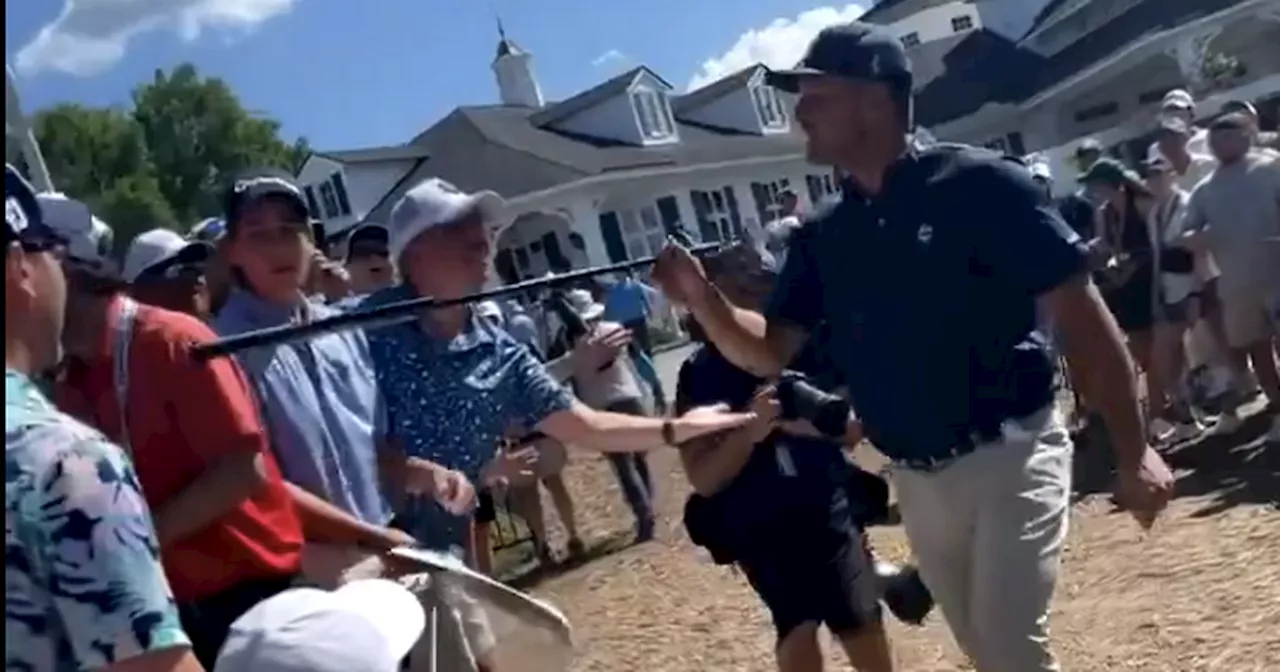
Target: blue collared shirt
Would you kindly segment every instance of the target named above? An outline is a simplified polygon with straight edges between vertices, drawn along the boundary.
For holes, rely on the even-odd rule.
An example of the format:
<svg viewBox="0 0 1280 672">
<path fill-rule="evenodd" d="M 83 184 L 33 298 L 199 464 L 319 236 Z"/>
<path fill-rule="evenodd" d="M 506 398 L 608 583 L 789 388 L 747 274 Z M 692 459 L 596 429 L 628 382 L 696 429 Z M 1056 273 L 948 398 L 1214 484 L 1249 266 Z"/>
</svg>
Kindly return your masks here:
<svg viewBox="0 0 1280 672">
<path fill-rule="evenodd" d="M 1044 197 L 1025 167 L 984 150 L 943 145 L 922 149 L 902 159 L 890 169 L 880 194 L 869 199 L 849 185 L 842 200 L 805 222 L 796 232 L 767 315 L 811 331 L 826 322 L 829 356 L 849 390 L 869 437 L 889 458 L 911 462 L 941 459 L 976 435 L 998 433 L 1001 421 L 1033 413 L 1053 401 L 1056 367 L 1037 323 L 1036 297 L 1085 272 L 1086 252 L 1082 242 Z"/>
<path fill-rule="evenodd" d="M 533 427 L 554 413 L 569 409 L 573 396 L 557 383 L 529 350 L 496 325 L 473 315 L 468 327 L 450 341 L 432 337 L 415 321 L 370 330 L 368 338 L 379 385 L 386 403 L 390 433 L 410 456 L 425 458 L 461 472 L 475 483 L 479 480 L 482 467 L 494 456 L 500 439 L 511 426 Z M 411 499 L 404 514 L 410 533 L 427 546 L 448 550 L 466 547 L 470 519 L 448 515 L 433 499 Z M 411 289 L 402 284 L 370 295 L 366 309 L 414 297 Z"/>
<path fill-rule="evenodd" d="M 378 465 L 378 449 L 386 437 L 386 415 L 371 364 L 368 343 L 362 331 L 344 331 L 297 342 L 248 350 L 238 357 L 257 394 L 284 479 L 373 525 L 385 525 L 393 515 L 382 490 Z M 291 323 L 295 318 L 293 311 L 264 301 L 245 291 L 234 290 L 214 321 L 214 328 L 224 336 Z M 307 320 L 321 319 L 337 313 L 333 308 L 306 302 L 301 306 Z"/>
</svg>

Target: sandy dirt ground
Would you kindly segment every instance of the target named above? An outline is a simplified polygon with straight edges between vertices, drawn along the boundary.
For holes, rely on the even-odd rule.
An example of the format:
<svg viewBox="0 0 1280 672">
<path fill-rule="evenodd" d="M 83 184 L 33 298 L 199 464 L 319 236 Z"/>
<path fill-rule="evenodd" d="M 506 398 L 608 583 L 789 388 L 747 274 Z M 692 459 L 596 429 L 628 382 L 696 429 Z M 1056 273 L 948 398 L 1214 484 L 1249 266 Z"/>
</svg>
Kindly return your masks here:
<svg viewBox="0 0 1280 672">
<path fill-rule="evenodd" d="M 1167 515 L 1147 534 L 1110 503 L 1105 465 L 1086 449 L 1078 457 L 1075 515 L 1052 617 L 1054 644 L 1067 671 L 1258 672 L 1280 669 L 1280 448 L 1261 444 L 1266 419 L 1256 414 L 1239 434 L 1224 439 L 1212 438 L 1171 450 L 1168 455 L 1179 475 L 1178 496 Z M 604 459 L 578 453 L 567 471 L 592 559 L 580 565 L 527 582 L 533 592 L 561 608 L 574 625 L 577 650 L 574 672 L 685 671 L 772 671 L 774 635 L 767 614 L 740 575 L 712 563 L 706 553 L 689 542 L 678 519 L 687 490 L 674 452 L 653 453 L 663 522 L 656 543 L 627 547 L 633 521 Z M 944 622 L 936 614 L 921 628 L 890 626 L 901 670 L 917 672 L 973 669 L 954 646 Z M 876 551 L 892 559 L 908 560 L 910 552 L 900 527 L 890 526 L 872 530 Z M 664 379 L 672 384 L 683 352 L 677 351 L 659 357 Z M 850 669 L 834 648 L 828 645 L 830 670 Z M 869 452 L 858 460 L 874 467 L 878 458 Z"/>
</svg>

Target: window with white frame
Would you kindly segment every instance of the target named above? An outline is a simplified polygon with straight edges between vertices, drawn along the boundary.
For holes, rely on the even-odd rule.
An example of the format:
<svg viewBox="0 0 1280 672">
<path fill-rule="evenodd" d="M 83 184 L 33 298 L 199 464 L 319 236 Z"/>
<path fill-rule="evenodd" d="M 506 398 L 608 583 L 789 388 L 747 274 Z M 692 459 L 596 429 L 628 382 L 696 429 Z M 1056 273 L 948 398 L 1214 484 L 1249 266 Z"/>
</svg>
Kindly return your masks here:
<svg viewBox="0 0 1280 672">
<path fill-rule="evenodd" d="M 822 174 L 812 174 L 806 175 L 806 186 L 808 190 L 810 201 L 815 207 L 825 202 L 830 198 L 839 194 L 839 185 L 832 173 L 826 173 Z"/>
<path fill-rule="evenodd" d="M 717 237 L 715 240 L 705 240 L 705 235 L 703 242 L 717 242 L 733 240 L 735 236 L 732 213 L 725 193 L 733 188 L 727 187 L 711 191 L 692 191 L 692 197 L 695 202 L 695 211 L 701 212 Z"/>
<path fill-rule="evenodd" d="M 969 15 L 962 15 L 951 18 L 951 25 L 954 32 L 961 32 L 973 29 L 973 18 Z"/>
<path fill-rule="evenodd" d="M 634 260 L 655 256 L 662 250 L 666 240 L 666 233 L 655 205 L 649 204 L 636 209 L 620 211 L 619 216 L 620 229 L 628 258 Z"/>
<path fill-rule="evenodd" d="M 920 34 L 913 31 L 902 36 L 901 39 L 902 45 L 909 48 L 912 47 L 917 46 L 921 43 Z"/>
<path fill-rule="evenodd" d="M 763 127 L 775 129 L 787 127 L 787 115 L 777 90 L 770 86 L 761 84 L 752 87 L 752 96 Z"/>
<path fill-rule="evenodd" d="M 332 182 L 326 181 L 320 184 L 319 190 L 324 209 L 324 214 L 325 218 L 335 218 L 341 215 L 339 203 Z"/>
<path fill-rule="evenodd" d="M 787 214 L 783 211 L 782 194 L 790 190 L 790 182 L 788 178 L 782 178 L 771 182 L 753 183 L 752 188 L 753 196 L 756 201 L 757 210 L 762 219 L 761 224 L 764 225 L 779 219 Z"/>
<path fill-rule="evenodd" d="M 663 92 L 650 89 L 636 89 L 631 95 L 642 134 L 647 139 L 655 140 L 669 138 L 675 134 L 674 123 L 667 95 Z"/>
</svg>

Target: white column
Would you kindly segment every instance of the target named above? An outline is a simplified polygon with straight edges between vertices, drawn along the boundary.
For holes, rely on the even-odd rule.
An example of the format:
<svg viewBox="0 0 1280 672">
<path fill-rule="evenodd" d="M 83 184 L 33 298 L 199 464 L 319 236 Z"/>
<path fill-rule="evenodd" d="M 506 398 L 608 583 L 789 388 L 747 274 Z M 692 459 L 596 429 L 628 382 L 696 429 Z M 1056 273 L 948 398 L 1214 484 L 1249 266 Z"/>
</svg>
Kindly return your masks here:
<svg viewBox="0 0 1280 672">
<path fill-rule="evenodd" d="M 568 221 L 572 230 L 583 238 L 588 266 L 596 266 L 609 263 L 609 256 L 602 234 L 599 222 L 599 212 L 595 199 L 588 197 L 579 197 L 570 204 L 566 211 L 561 211 Z"/>
<path fill-rule="evenodd" d="M 1192 89 L 1199 89 L 1205 82 L 1204 67 L 1211 43 L 1222 32 L 1222 27 L 1218 25 L 1209 27 L 1185 37 L 1169 49 L 1169 53 L 1177 62 L 1183 78 Z"/>
<path fill-rule="evenodd" d="M 27 117 L 23 114 L 15 74 L 6 64 L 6 133 L 12 135 L 18 142 L 29 171 L 32 184 L 36 190 L 43 192 L 51 192 L 55 190 L 47 166 Z"/>
</svg>

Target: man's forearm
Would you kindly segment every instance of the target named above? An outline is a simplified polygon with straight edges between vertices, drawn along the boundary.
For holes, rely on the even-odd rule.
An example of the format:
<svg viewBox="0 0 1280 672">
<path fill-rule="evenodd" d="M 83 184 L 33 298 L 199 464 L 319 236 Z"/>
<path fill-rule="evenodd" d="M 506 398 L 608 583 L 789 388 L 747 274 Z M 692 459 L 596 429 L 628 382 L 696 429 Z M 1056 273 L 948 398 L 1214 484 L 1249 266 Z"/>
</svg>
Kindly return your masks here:
<svg viewBox="0 0 1280 672">
<path fill-rule="evenodd" d="M 210 525 L 252 496 L 267 483 L 262 455 L 254 451 L 244 451 L 227 455 L 214 462 L 210 468 L 193 482 L 157 507 L 154 518 L 158 539 L 162 548 L 175 544 Z"/>
<path fill-rule="evenodd" d="M 730 362 L 760 377 L 772 377 L 781 372 L 785 364 L 774 355 L 766 338 L 767 322 L 761 314 L 733 306 L 715 287 L 709 286 L 705 294 L 689 306 L 691 312 L 714 345 Z"/>
<path fill-rule="evenodd" d="M 1093 299 L 1098 305 L 1091 309 L 1072 311 L 1071 318 L 1057 320 L 1062 337 L 1061 344 L 1070 366 L 1083 373 L 1081 379 L 1086 386 L 1083 396 L 1103 417 L 1116 450 L 1118 463 L 1123 467 L 1135 466 L 1140 463 L 1146 448 L 1146 438 L 1134 366 L 1124 342 L 1123 335 L 1093 287 L 1089 287 Z"/>
<path fill-rule="evenodd" d="M 710 496 L 722 490 L 739 475 L 749 460 L 756 444 L 764 439 L 757 427 L 747 426 L 727 433 L 721 438 L 712 437 L 702 440 L 715 441 L 714 445 L 706 446 L 690 445 L 682 448 L 682 461 L 691 485 L 697 493 L 703 496 Z"/>
<path fill-rule="evenodd" d="M 339 544 L 371 546 L 376 545 L 383 535 L 383 528 L 366 523 L 319 497 L 292 483 L 286 482 L 287 488 L 298 512 L 306 539 L 310 541 Z"/>
</svg>

